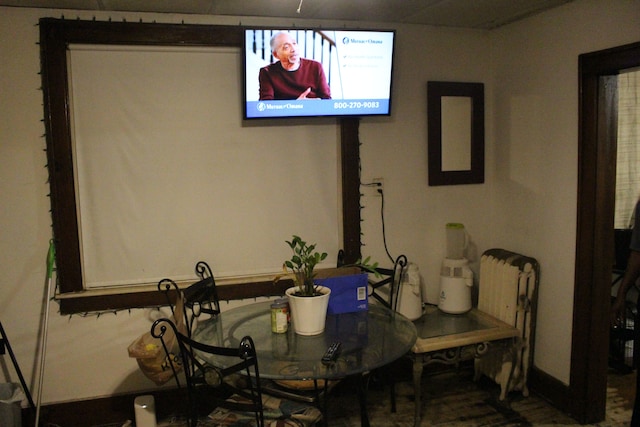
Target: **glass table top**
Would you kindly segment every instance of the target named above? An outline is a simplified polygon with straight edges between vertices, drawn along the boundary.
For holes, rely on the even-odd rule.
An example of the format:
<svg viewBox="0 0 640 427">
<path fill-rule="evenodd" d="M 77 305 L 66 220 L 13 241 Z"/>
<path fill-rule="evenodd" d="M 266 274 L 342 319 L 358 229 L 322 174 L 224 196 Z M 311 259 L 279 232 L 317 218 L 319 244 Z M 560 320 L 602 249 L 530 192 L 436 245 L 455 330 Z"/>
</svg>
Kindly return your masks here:
<svg viewBox="0 0 640 427">
<path fill-rule="evenodd" d="M 411 351 L 415 353 L 424 353 L 484 342 L 516 337 L 519 333 L 518 329 L 482 312 L 474 309 L 462 314 L 447 314 L 432 306 L 427 306 L 422 317 L 414 321 L 417 332 L 417 340 Z"/>
<path fill-rule="evenodd" d="M 417 338 L 415 325 L 405 317 L 377 304 L 370 304 L 369 309 L 365 311 L 327 316 L 325 330 L 322 334 L 313 336 L 302 336 L 295 334 L 292 327 L 285 333 L 275 333 L 271 332 L 270 301 L 235 308 L 222 313 L 216 318 L 201 322 L 194 334 L 194 339 L 212 345 L 236 346 L 244 336 L 251 336 L 256 346 L 261 377 L 276 379 L 334 379 L 365 372 L 385 365 L 401 357 L 411 350 Z M 336 362 L 330 365 L 323 365 L 320 360 L 329 345 L 338 340 L 343 346 Z M 207 362 L 224 368 L 224 361 L 209 357 Z"/>
<path fill-rule="evenodd" d="M 434 307 L 427 307 L 422 317 L 414 321 L 417 331 L 418 337 L 422 339 L 465 333 L 495 327 L 495 325 L 485 320 L 481 317 L 473 316 L 468 312 L 463 314 L 451 314 L 445 313 Z"/>
</svg>

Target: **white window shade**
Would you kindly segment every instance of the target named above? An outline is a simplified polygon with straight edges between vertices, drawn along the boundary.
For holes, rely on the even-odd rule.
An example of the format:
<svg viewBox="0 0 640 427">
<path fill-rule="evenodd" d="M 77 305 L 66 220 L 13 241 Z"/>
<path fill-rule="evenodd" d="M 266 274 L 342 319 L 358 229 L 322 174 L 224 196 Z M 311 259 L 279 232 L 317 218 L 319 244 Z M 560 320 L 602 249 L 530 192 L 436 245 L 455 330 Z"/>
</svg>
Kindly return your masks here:
<svg viewBox="0 0 640 427">
<path fill-rule="evenodd" d="M 616 188 L 615 203 L 615 228 L 623 229 L 632 227 L 634 208 L 640 194 L 640 71 L 634 70 L 618 75 L 618 119 L 617 142 Z"/>
<path fill-rule="evenodd" d="M 327 266 L 334 264 L 340 244 L 340 226 L 338 145 L 334 122 L 299 126 L 291 122 L 276 126 L 243 126 L 241 102 L 240 48 L 213 49 L 71 46 L 69 65 L 77 201 L 85 288 L 153 283 L 164 277 L 180 280 L 192 278 L 194 265 L 199 260 L 208 261 L 217 277 L 234 277 L 278 272 L 291 253 L 284 241 L 296 234 L 318 244 L 318 249 L 329 253 Z"/>
</svg>

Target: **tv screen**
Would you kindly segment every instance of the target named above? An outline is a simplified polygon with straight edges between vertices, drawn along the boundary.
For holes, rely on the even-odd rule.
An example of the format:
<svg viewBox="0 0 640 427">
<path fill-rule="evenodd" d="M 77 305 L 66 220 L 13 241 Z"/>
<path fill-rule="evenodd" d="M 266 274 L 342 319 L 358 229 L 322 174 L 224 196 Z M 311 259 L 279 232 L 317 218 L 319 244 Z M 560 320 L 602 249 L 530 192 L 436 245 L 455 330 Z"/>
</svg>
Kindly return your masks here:
<svg viewBox="0 0 640 427">
<path fill-rule="evenodd" d="M 334 116 L 356 116 L 389 115 L 391 111 L 391 93 L 395 30 L 345 30 L 257 28 L 245 28 L 243 51 L 244 63 L 244 119 Z"/>
</svg>

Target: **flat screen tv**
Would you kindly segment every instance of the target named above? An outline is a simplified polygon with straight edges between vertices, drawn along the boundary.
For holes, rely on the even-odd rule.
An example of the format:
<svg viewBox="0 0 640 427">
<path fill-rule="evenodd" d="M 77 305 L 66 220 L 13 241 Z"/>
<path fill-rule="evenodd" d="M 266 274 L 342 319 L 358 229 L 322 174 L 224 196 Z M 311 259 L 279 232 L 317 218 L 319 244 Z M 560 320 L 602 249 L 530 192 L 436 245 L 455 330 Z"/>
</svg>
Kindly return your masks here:
<svg viewBox="0 0 640 427">
<path fill-rule="evenodd" d="M 333 116 L 360 116 L 391 115 L 391 94 L 395 30 L 350 30 L 259 28 L 246 28 L 244 30 L 243 58 L 244 84 L 244 119 Z"/>
</svg>

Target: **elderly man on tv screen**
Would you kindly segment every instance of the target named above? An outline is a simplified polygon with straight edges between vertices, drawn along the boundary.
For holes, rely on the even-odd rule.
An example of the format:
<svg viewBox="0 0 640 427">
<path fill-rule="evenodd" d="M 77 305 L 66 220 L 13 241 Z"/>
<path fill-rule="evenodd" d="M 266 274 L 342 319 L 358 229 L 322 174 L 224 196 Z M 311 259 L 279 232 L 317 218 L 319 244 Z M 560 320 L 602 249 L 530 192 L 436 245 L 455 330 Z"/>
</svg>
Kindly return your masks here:
<svg viewBox="0 0 640 427">
<path fill-rule="evenodd" d="M 319 62 L 305 58 L 301 58 L 296 40 L 287 32 L 279 32 L 271 38 L 270 45 L 273 56 L 277 61 L 260 69 L 259 76 L 259 100 L 266 100 L 326 99 L 331 99 L 330 89 L 322 66 Z"/>
</svg>

